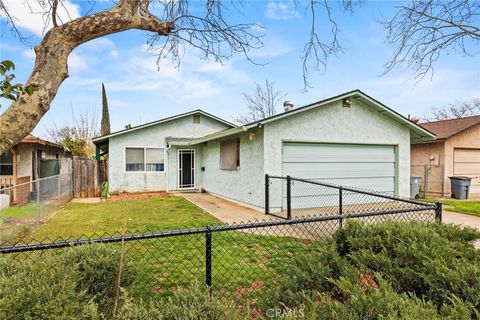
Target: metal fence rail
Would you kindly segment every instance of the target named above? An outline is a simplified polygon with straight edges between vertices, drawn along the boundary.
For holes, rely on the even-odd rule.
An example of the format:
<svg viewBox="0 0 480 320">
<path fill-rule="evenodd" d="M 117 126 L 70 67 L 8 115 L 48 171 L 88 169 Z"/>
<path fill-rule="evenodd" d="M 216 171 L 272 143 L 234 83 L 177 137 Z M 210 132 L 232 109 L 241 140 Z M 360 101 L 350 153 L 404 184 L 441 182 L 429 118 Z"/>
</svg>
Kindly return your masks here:
<svg viewBox="0 0 480 320">
<path fill-rule="evenodd" d="M 428 210 L 434 207 L 439 209 L 442 204 L 438 202 L 434 204 L 399 197 L 387 192 L 382 192 L 326 183 L 322 181 L 302 179 L 288 176 L 285 177 L 265 175 L 265 213 L 280 218 L 289 220 L 294 217 L 343 215 L 355 213 L 365 213 L 412 212 Z"/>
</svg>

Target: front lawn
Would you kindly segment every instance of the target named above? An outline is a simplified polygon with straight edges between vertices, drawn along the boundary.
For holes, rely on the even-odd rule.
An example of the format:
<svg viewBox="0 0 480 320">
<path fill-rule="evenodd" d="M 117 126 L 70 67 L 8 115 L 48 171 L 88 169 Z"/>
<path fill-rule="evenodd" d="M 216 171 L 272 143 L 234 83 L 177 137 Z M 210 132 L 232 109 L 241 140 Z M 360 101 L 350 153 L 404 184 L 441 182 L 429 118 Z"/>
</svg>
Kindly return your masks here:
<svg viewBox="0 0 480 320">
<path fill-rule="evenodd" d="M 83 236 L 96 237 L 105 233 L 117 235 L 125 222 L 128 233 L 144 233 L 157 231 L 203 227 L 209 225 L 220 225 L 221 222 L 181 197 L 163 197 L 146 199 L 105 202 L 90 204 L 68 204 L 46 223 L 33 231 L 31 238 L 44 242 L 55 240 L 79 238 Z M 194 280 L 204 284 L 205 278 L 205 234 L 195 234 L 165 238 L 157 238 L 127 242 L 125 248 L 126 262 L 135 272 L 135 278 L 129 290 L 132 296 L 147 299 L 154 295 L 171 294 L 169 289 L 190 284 Z M 264 288 L 270 279 L 274 278 L 274 267 L 277 261 L 282 261 L 295 252 L 299 253 L 312 248 L 299 239 L 274 236 L 284 227 L 269 229 L 269 235 L 258 235 L 237 231 L 220 232 L 212 234 L 212 271 L 213 287 L 229 290 L 249 291 L 252 284 Z M 116 243 L 108 246 L 119 249 L 120 244 Z"/>
<path fill-rule="evenodd" d="M 51 239 L 72 237 L 101 235 L 105 233 L 112 234 L 120 232 L 126 222 L 127 233 L 143 233 L 162 230 L 189 228 L 210 225 L 219 225 L 219 221 L 191 203 L 180 197 L 164 197 L 135 200 L 111 201 L 91 204 L 69 203 L 46 223 L 35 230 L 32 236 L 37 239 L 47 238 Z"/>
</svg>

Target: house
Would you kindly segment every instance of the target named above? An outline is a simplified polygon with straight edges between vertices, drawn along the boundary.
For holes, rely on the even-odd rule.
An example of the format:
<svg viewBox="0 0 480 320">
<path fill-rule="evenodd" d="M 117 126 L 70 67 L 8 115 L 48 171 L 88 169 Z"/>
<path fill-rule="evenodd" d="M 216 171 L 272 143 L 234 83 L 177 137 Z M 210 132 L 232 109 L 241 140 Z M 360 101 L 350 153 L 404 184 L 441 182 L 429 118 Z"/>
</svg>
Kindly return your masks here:
<svg viewBox="0 0 480 320">
<path fill-rule="evenodd" d="M 438 140 L 432 141 L 415 141 L 411 147 L 411 153 L 412 173 L 416 174 L 422 177 L 426 182 L 428 194 L 441 197 L 451 195 L 449 176 L 466 176 L 472 178 L 470 190 L 470 194 L 475 197 L 480 195 L 480 116 L 475 116 L 457 119 L 437 121 L 420 124 L 422 127 L 436 134 Z"/>
<path fill-rule="evenodd" d="M 410 141 L 428 141 L 436 139 L 432 133 L 402 116 L 359 90 L 355 90 L 298 108 L 287 107 L 287 111 L 265 119 L 237 127 L 226 121 L 200 110 L 193 111 L 93 139 L 100 153 L 109 153 L 109 179 L 111 191 L 183 190 L 204 188 L 207 192 L 260 209 L 264 206 L 264 175 L 286 175 L 372 189 L 402 196 L 409 196 L 410 170 Z"/>
<path fill-rule="evenodd" d="M 28 182 L 53 175 L 71 172 L 71 162 L 72 160 L 71 153 L 63 147 L 52 142 L 41 139 L 32 135 L 28 135 L 22 141 L 0 156 L 0 187 L 1 189 Z M 27 197 L 19 194 L 13 194 L 13 203 L 19 203 L 21 198 Z M 32 190 L 27 190 L 25 194 L 30 192 Z"/>
</svg>

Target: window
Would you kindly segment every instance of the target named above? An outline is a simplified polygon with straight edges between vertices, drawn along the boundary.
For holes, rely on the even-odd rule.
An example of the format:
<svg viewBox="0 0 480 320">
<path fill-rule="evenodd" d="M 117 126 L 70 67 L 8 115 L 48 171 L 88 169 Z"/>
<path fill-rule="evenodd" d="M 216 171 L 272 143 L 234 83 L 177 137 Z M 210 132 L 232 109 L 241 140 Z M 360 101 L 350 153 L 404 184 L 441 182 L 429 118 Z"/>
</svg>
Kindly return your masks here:
<svg viewBox="0 0 480 320">
<path fill-rule="evenodd" d="M 9 152 L 5 153 L 0 156 L 0 175 L 13 175 L 13 154 Z"/>
<path fill-rule="evenodd" d="M 199 124 L 200 122 L 200 115 L 193 115 L 193 123 Z"/>
<path fill-rule="evenodd" d="M 146 170 L 144 171 L 164 171 L 164 154 L 163 149 L 157 148 L 147 148 L 146 151 Z"/>
<path fill-rule="evenodd" d="M 164 148 L 126 148 L 126 171 L 135 172 L 141 172 L 164 171 Z"/>
<path fill-rule="evenodd" d="M 237 170 L 240 166 L 240 139 L 234 139 L 232 140 L 222 141 L 220 144 L 220 169 L 227 170 Z"/>
</svg>

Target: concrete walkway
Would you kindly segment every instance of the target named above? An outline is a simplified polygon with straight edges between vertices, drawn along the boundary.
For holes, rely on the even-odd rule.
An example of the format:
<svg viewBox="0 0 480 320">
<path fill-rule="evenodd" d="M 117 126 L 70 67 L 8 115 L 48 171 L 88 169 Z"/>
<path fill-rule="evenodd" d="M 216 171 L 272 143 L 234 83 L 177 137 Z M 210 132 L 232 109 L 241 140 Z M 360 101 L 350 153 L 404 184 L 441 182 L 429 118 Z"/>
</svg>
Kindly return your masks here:
<svg viewBox="0 0 480 320">
<path fill-rule="evenodd" d="M 267 216 L 255 210 L 215 196 L 207 193 L 200 193 L 196 192 L 186 193 L 181 192 L 174 195 L 180 196 L 204 210 L 222 222 L 230 224 L 251 221 L 271 220 L 273 216 Z"/>
<path fill-rule="evenodd" d="M 444 206 L 442 217 L 442 222 L 448 224 L 452 224 L 462 226 L 467 226 L 476 229 L 480 231 L 480 217 L 465 214 L 449 211 L 448 210 L 448 206 Z M 473 243 L 476 248 L 480 250 L 480 239 Z"/>
</svg>

